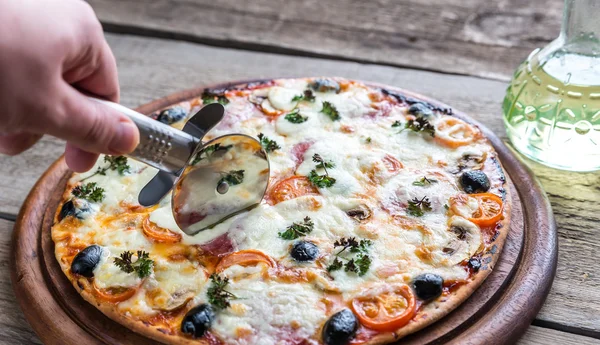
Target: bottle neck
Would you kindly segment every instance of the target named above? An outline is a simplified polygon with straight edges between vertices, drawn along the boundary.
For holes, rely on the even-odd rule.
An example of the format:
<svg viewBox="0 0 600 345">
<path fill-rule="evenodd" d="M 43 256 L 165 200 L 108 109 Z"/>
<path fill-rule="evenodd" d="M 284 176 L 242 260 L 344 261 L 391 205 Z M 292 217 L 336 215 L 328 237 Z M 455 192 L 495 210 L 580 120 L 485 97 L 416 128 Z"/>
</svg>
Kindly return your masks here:
<svg viewBox="0 0 600 345">
<path fill-rule="evenodd" d="M 600 1 L 596 0 L 565 0 L 565 5 L 560 37 L 563 41 L 564 48 L 574 53 L 589 55 L 596 55 L 600 53 Z"/>
</svg>

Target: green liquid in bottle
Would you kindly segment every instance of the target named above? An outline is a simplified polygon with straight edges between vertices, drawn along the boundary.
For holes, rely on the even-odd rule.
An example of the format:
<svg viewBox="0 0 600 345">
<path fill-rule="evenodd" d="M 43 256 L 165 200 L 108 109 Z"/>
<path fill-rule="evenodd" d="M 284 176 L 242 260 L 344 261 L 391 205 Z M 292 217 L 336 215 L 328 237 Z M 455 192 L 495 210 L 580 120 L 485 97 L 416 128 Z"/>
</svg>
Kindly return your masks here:
<svg viewBox="0 0 600 345">
<path fill-rule="evenodd" d="M 508 136 L 515 148 L 530 158 L 556 168 L 578 171 L 588 171 L 600 169 L 600 57 L 578 54 L 562 49 L 555 51 L 541 63 L 538 59 L 539 49 L 530 54 L 529 58 L 519 66 L 508 88 L 503 104 L 504 119 Z"/>
</svg>

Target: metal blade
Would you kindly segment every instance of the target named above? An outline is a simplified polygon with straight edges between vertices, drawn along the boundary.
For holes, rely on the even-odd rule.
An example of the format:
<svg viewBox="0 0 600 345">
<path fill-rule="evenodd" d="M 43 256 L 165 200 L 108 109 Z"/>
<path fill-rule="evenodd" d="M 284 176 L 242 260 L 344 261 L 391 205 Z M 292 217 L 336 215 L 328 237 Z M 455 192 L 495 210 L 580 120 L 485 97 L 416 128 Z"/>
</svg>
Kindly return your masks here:
<svg viewBox="0 0 600 345">
<path fill-rule="evenodd" d="M 220 122 L 224 115 L 225 109 L 221 104 L 213 103 L 203 107 L 187 121 L 182 130 L 196 138 L 200 142 L 206 133 Z M 183 169 L 174 174 L 164 171 L 159 171 L 141 190 L 138 197 L 138 201 L 141 205 L 146 207 L 155 205 L 169 193 L 173 187 L 175 182 Z"/>
<path fill-rule="evenodd" d="M 268 158 L 260 142 L 250 136 L 239 134 L 232 134 L 219 137 L 208 142 L 198 151 L 194 154 L 188 166 L 176 183 L 172 198 L 173 214 L 178 225 L 187 235 L 193 235 L 203 230 L 211 228 L 232 216 L 256 206 L 261 202 L 268 185 L 270 171 Z"/>
</svg>

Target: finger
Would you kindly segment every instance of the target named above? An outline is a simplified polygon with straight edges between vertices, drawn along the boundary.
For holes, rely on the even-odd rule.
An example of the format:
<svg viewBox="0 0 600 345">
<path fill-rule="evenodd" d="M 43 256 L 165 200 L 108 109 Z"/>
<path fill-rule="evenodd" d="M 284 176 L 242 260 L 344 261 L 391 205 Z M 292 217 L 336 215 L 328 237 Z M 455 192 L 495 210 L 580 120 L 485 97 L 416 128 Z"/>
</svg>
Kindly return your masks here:
<svg viewBox="0 0 600 345">
<path fill-rule="evenodd" d="M 116 62 L 111 50 L 106 41 L 102 38 L 102 42 L 96 52 L 92 54 L 87 54 L 80 59 L 75 66 L 63 74 L 64 80 L 77 88 L 89 93 L 114 102 L 118 102 L 119 98 L 119 86 Z"/>
<path fill-rule="evenodd" d="M 34 131 L 42 133 L 44 132 L 65 140 L 85 151 L 96 153 L 103 153 L 115 155 L 121 155 L 133 151 L 139 142 L 139 133 L 134 123 L 125 115 L 103 104 L 90 100 L 78 91 L 65 83 L 58 86 L 61 99 L 56 101 L 60 104 L 57 108 L 58 115 L 46 116 L 43 122 L 39 120 Z"/>
<path fill-rule="evenodd" d="M 98 154 L 88 152 L 77 147 L 71 144 L 67 143 L 65 150 L 65 158 L 66 162 L 70 169 L 76 172 L 84 172 L 90 170 L 94 165 L 98 158 Z"/>
<path fill-rule="evenodd" d="M 0 153 L 11 155 L 16 155 L 21 153 L 27 150 L 33 146 L 42 136 L 41 134 L 23 133 L 17 133 L 15 134 L 0 134 Z"/>
</svg>

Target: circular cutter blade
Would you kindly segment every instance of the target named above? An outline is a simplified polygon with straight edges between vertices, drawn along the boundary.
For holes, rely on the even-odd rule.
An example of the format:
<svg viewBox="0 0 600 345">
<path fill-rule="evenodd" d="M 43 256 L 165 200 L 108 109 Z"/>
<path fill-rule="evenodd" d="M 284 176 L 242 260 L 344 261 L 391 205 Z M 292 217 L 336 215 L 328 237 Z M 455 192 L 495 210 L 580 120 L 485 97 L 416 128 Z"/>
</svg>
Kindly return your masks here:
<svg viewBox="0 0 600 345">
<path fill-rule="evenodd" d="M 196 150 L 176 183 L 172 198 L 174 216 L 178 225 L 186 234 L 191 235 L 212 227 L 226 219 L 243 211 L 253 208 L 261 202 L 268 185 L 270 171 L 268 158 L 259 141 L 249 136 L 238 134 L 232 134 L 219 137 L 206 143 Z"/>
</svg>

